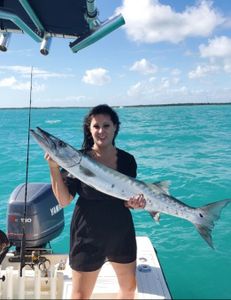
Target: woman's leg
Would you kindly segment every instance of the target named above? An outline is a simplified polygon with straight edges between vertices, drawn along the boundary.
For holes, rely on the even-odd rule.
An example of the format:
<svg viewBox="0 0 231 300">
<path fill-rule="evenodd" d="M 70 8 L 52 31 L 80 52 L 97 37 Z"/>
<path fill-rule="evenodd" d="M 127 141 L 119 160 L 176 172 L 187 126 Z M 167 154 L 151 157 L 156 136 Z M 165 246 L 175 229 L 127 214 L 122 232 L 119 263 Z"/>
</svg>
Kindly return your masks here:
<svg viewBox="0 0 231 300">
<path fill-rule="evenodd" d="M 100 269 L 99 270 L 90 272 L 81 272 L 72 270 L 72 299 L 88 299 L 90 298 L 94 288 L 97 277 L 99 273 Z"/>
<path fill-rule="evenodd" d="M 120 299 L 134 299 L 135 295 L 136 285 L 136 261 L 134 261 L 134 262 L 126 264 L 111 262 L 117 276 L 120 288 L 120 291 L 118 297 Z"/>
</svg>

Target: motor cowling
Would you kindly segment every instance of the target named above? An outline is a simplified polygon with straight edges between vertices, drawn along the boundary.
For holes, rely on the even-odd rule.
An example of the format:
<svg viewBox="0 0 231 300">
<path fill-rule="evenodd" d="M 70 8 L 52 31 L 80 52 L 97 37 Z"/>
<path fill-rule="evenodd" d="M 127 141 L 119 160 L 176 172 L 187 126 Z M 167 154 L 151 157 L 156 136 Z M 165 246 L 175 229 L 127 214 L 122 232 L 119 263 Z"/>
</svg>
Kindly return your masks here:
<svg viewBox="0 0 231 300">
<path fill-rule="evenodd" d="M 23 227 L 24 225 L 25 239 L 25 247 L 31 248 L 36 247 L 44 247 L 48 242 L 60 235 L 64 227 L 64 212 L 54 195 L 50 184 L 46 183 L 27 183 L 27 198 L 25 206 L 25 198 L 26 185 L 22 184 L 18 185 L 11 194 L 8 204 L 8 225 L 7 223 L 8 238 L 11 244 L 20 248 L 23 235 Z M 25 208 L 26 206 L 26 214 L 25 212 Z"/>
</svg>

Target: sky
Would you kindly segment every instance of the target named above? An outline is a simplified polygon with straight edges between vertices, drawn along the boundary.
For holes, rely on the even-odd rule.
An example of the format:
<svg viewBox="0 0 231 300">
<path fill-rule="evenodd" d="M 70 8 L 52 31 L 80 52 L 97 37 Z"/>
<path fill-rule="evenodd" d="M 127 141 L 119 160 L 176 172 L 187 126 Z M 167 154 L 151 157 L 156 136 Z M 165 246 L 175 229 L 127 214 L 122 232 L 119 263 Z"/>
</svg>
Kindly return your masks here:
<svg viewBox="0 0 231 300">
<path fill-rule="evenodd" d="M 61 107 L 76 106 L 92 106 L 103 103 L 122 106 L 133 105 L 154 105 L 159 104 L 231 102 L 231 2 L 226 0 L 202 1 L 182 0 L 96 0 L 96 5 L 99 11 L 99 19 L 103 21 L 112 16 L 122 12 L 126 24 L 102 39 L 77 53 L 73 53 L 69 46 L 70 40 L 59 38 L 53 38 L 49 55 L 45 56 L 40 54 L 40 44 L 25 34 L 13 34 L 7 52 L 0 52 L 0 107 L 28 107 L 30 99 L 30 73 L 33 66 L 32 106 L 37 107 L 57 106 Z"/>
</svg>

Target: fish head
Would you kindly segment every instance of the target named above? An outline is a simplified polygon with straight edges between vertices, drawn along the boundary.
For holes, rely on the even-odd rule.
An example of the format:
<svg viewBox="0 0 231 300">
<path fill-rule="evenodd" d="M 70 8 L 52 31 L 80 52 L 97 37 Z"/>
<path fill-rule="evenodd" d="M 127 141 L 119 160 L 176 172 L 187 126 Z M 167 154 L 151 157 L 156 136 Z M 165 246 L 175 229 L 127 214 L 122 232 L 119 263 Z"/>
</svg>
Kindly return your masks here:
<svg viewBox="0 0 231 300">
<path fill-rule="evenodd" d="M 30 131 L 32 135 L 36 141 L 44 151 L 48 153 L 50 156 L 57 164 L 65 169 L 67 169 L 76 165 L 80 163 L 82 155 L 81 152 L 80 152 L 65 142 L 49 133 L 38 127 L 37 126 L 36 130 L 31 129 Z"/>
</svg>

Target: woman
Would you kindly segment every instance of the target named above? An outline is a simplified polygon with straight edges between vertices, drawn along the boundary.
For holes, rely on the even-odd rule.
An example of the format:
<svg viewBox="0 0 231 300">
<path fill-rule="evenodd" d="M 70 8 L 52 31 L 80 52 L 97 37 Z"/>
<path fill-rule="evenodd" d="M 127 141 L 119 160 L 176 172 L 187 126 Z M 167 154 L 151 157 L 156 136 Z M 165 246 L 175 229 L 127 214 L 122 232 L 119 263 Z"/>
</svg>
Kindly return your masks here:
<svg viewBox="0 0 231 300">
<path fill-rule="evenodd" d="M 117 276 L 120 288 L 119 298 L 124 299 L 133 299 L 135 294 L 136 284 L 135 274 L 136 266 L 136 245 L 134 225 L 131 214 L 128 208 L 137 208 L 145 206 L 145 201 L 142 195 L 135 196 L 128 201 L 124 201 L 105 194 L 94 189 L 75 178 L 65 170 L 60 170 L 58 165 L 50 158 L 48 154 L 44 154 L 49 164 L 52 187 L 55 195 L 60 205 L 64 207 L 70 203 L 78 192 L 79 196 L 72 218 L 70 236 L 70 252 L 69 257 L 72 270 L 72 299 L 89 299 L 92 293 L 97 277 L 102 266 L 106 260 L 111 262 Z M 109 167 L 129 176 L 136 177 L 137 166 L 134 157 L 130 154 L 115 147 L 115 139 L 118 133 L 120 124 L 118 116 L 114 110 L 107 105 L 98 105 L 92 109 L 85 118 L 84 125 L 84 138 L 82 151 L 93 159 Z"/>
</svg>

